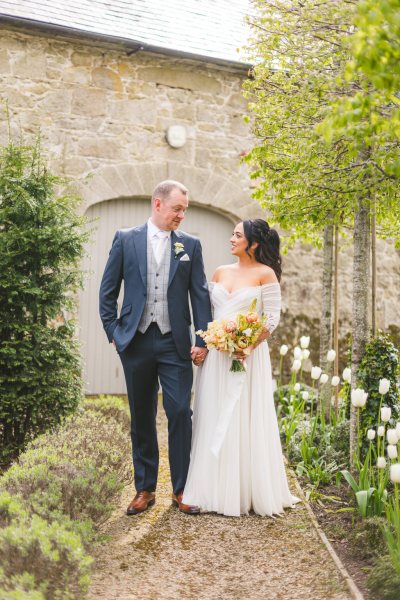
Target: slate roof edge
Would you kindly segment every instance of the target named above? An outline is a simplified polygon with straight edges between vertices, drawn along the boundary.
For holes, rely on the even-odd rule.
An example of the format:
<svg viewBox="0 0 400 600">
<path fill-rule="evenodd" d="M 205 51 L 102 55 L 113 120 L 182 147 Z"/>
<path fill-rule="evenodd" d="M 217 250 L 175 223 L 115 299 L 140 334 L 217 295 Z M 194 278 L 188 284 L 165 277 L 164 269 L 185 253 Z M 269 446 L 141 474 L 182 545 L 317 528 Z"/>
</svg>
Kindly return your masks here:
<svg viewBox="0 0 400 600">
<path fill-rule="evenodd" d="M 185 59 L 212 63 L 227 67 L 233 67 L 237 70 L 248 71 L 253 65 L 249 63 L 204 55 L 196 54 L 153 45 L 127 38 L 98 33 L 91 32 L 75 28 L 59 25 L 22 17 L 18 17 L 0 13 L 0 25 L 7 24 L 17 28 L 32 29 L 43 32 L 55 34 L 60 34 L 66 37 L 81 38 L 117 45 L 121 45 L 132 50 L 131 54 L 141 51 L 160 54 Z"/>
</svg>

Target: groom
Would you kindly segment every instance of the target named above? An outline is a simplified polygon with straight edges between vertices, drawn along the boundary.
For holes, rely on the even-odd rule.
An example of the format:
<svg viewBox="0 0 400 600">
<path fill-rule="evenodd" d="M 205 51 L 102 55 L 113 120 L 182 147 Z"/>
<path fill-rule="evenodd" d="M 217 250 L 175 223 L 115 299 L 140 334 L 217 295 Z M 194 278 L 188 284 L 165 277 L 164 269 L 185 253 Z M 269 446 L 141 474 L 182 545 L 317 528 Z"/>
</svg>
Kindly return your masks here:
<svg viewBox="0 0 400 600">
<path fill-rule="evenodd" d="M 210 303 L 203 263 L 201 245 L 198 239 L 177 230 L 188 206 L 188 189 L 177 181 L 163 181 L 154 190 L 151 202 L 151 216 L 145 225 L 117 231 L 105 269 L 100 288 L 100 314 L 109 342 L 115 344 L 124 369 L 131 415 L 131 433 L 136 493 L 127 510 L 128 516 L 141 513 L 154 504 L 159 458 L 156 425 L 157 401 L 160 380 L 163 393 L 163 404 L 168 420 L 170 473 L 173 487 L 173 502 L 186 514 L 198 514 L 199 508 L 182 504 L 182 496 L 188 471 L 192 429 L 190 403 L 192 380 L 192 359 L 196 366 L 204 361 L 207 352 L 202 339 L 196 336 L 196 346 L 191 347 L 189 301 L 190 297 L 195 329 L 206 329 L 208 322 L 212 320 Z M 124 279 L 124 298 L 119 318 L 117 314 L 117 301 L 122 281 Z"/>
</svg>

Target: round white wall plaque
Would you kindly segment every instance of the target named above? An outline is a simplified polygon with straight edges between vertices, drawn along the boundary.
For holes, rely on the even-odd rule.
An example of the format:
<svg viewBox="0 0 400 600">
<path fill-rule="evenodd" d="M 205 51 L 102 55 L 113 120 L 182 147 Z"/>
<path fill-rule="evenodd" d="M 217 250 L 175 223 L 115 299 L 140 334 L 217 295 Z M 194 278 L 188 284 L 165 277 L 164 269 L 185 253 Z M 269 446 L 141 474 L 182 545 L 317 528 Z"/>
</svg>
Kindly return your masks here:
<svg viewBox="0 0 400 600">
<path fill-rule="evenodd" d="M 173 125 L 167 128 L 166 135 L 166 139 L 169 145 L 174 148 L 178 148 L 182 147 L 186 143 L 187 135 L 185 127 L 181 125 Z"/>
</svg>

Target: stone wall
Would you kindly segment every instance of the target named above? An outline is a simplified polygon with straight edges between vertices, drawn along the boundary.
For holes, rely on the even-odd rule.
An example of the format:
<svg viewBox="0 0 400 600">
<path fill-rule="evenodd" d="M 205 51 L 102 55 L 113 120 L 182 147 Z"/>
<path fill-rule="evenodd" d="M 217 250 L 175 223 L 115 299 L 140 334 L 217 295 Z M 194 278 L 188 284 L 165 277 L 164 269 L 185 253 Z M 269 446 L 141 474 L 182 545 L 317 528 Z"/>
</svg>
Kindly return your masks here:
<svg viewBox="0 0 400 600">
<path fill-rule="evenodd" d="M 166 177 L 180 179 L 188 185 L 193 202 L 211 206 L 238 219 L 261 216 L 263 212 L 251 197 L 252 190 L 246 166 L 240 163 L 240 156 L 252 146 L 252 140 L 248 127 L 243 121 L 246 105 L 241 94 L 241 85 L 246 72 L 212 64 L 140 52 L 133 54 L 121 47 L 73 39 L 57 38 L 27 31 L 4 29 L 0 31 L 0 62 L 1 96 L 9 101 L 13 130 L 35 135 L 40 127 L 44 147 L 51 155 L 51 169 L 80 183 L 78 189 L 84 200 L 84 208 L 96 202 L 122 196 L 149 195 L 157 182 Z M 321 256 L 316 250 L 299 245 L 284 258 L 284 305 L 293 314 L 319 315 Z M 378 248 L 378 325 L 400 324 L 400 255 L 389 243 L 379 243 Z M 351 322 L 351 246 L 342 252 L 340 302 L 343 321 Z M 165 140 L 166 127 L 176 124 L 184 125 L 187 131 L 187 142 L 182 149 L 172 149 Z M 0 144 L 7 141 L 7 124 L 3 118 L 0 124 Z"/>
</svg>

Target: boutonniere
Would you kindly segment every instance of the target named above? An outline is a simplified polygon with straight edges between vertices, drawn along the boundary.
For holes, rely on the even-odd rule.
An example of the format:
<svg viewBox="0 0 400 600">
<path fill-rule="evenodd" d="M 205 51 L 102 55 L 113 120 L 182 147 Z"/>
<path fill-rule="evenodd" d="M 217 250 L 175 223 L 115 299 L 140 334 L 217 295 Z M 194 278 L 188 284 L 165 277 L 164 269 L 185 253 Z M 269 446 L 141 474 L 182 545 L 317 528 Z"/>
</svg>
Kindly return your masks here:
<svg viewBox="0 0 400 600">
<path fill-rule="evenodd" d="M 175 258 L 177 258 L 178 255 L 184 251 L 184 244 L 180 242 L 175 242 L 174 245 Z"/>
</svg>

